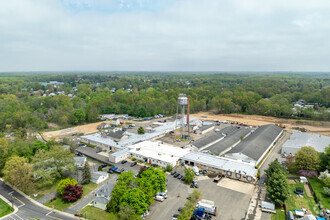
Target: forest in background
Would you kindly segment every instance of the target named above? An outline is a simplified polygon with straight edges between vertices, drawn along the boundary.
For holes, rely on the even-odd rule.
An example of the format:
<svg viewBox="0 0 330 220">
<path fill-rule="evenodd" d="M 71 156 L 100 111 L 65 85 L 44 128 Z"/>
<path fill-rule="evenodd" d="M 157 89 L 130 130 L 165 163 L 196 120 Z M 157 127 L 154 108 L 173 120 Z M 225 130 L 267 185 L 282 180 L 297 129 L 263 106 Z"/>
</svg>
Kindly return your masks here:
<svg viewBox="0 0 330 220">
<path fill-rule="evenodd" d="M 232 113 L 255 114 L 287 118 L 322 120 L 330 120 L 330 74 L 322 73 L 266 73 L 152 73 L 148 72 L 126 73 L 63 73 L 22 73 L 0 74 L 0 137 L 6 132 L 14 132 L 24 134 L 28 131 L 48 129 L 48 122 L 55 123 L 62 127 L 98 121 L 98 115 L 111 113 L 126 114 L 137 117 L 144 117 L 153 116 L 157 114 L 172 115 L 176 113 L 177 96 L 181 93 L 186 93 L 190 101 L 190 113 L 213 110 L 217 113 Z M 305 100 L 306 104 L 312 104 L 313 108 L 300 108 L 293 110 L 294 103 L 301 99 Z M 51 81 L 64 82 L 60 85 L 42 85 L 41 83 Z"/>
</svg>

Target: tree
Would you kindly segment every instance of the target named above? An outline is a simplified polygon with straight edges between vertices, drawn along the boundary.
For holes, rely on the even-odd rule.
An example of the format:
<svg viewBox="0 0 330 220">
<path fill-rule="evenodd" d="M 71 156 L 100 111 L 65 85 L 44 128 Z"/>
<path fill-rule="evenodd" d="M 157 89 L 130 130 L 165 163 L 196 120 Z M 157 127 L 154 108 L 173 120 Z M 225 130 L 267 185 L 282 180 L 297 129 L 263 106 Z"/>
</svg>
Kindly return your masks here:
<svg viewBox="0 0 330 220">
<path fill-rule="evenodd" d="M 22 157 L 16 156 L 12 156 L 7 161 L 3 170 L 4 175 L 4 179 L 10 183 L 14 186 L 23 191 L 26 192 L 33 187 L 33 182 L 31 177 L 32 173 L 32 166 L 28 163 L 27 159 Z"/>
<path fill-rule="evenodd" d="M 141 218 L 138 214 L 137 216 L 135 209 L 131 207 L 126 205 L 122 205 L 120 208 L 120 210 L 118 214 L 118 218 L 122 220 L 140 220 Z"/>
<path fill-rule="evenodd" d="M 267 183 L 267 190 L 266 190 L 268 198 L 273 202 L 278 204 L 283 205 L 285 201 L 288 198 L 289 194 L 289 187 L 288 182 L 286 176 L 282 171 L 277 171 L 279 172 L 274 172 L 269 178 L 268 182 Z"/>
<path fill-rule="evenodd" d="M 327 169 L 329 169 L 330 171 L 330 144 L 329 146 L 325 148 L 325 152 L 320 153 L 320 170 L 323 171 Z"/>
<path fill-rule="evenodd" d="M 166 172 L 171 172 L 173 170 L 173 166 L 171 164 L 167 164 L 166 168 L 165 169 Z"/>
<path fill-rule="evenodd" d="M 72 170 L 76 167 L 74 165 L 73 154 L 71 154 L 70 150 L 66 150 L 61 146 L 56 145 L 51 147 L 49 151 L 42 149 L 38 150 L 32 159 L 32 163 L 34 168 L 34 174 L 39 177 L 38 183 L 40 186 L 49 185 L 53 184 L 56 179 L 64 176 L 64 171 Z"/>
<path fill-rule="evenodd" d="M 0 138 L 0 176 L 1 176 L 3 168 L 4 168 L 6 161 L 8 157 L 8 143 L 6 139 L 4 138 Z"/>
<path fill-rule="evenodd" d="M 134 209 L 136 214 L 141 215 L 147 211 L 149 205 L 147 196 L 146 195 L 142 190 L 138 188 L 133 188 L 135 189 L 130 189 L 125 192 L 120 201 L 121 208 L 123 206 L 128 206 Z"/>
<path fill-rule="evenodd" d="M 139 127 L 138 130 L 138 134 L 141 135 L 145 134 L 145 131 L 143 127 Z"/>
<path fill-rule="evenodd" d="M 268 177 L 271 177 L 274 172 L 278 172 L 279 170 L 283 172 L 286 172 L 284 168 L 278 161 L 278 159 L 275 159 L 274 161 L 270 163 L 267 170 L 265 170 L 265 174 L 266 173 Z"/>
<path fill-rule="evenodd" d="M 61 196 L 64 192 L 64 190 L 66 186 L 70 185 L 74 186 L 78 184 L 78 183 L 75 179 L 71 178 L 68 178 L 61 180 L 58 185 L 56 190 Z"/>
<path fill-rule="evenodd" d="M 81 108 L 77 109 L 76 109 L 73 114 L 72 121 L 73 119 L 73 124 L 75 124 L 75 125 L 80 123 L 84 121 L 85 121 L 86 116 L 85 111 Z"/>
<path fill-rule="evenodd" d="M 64 189 L 64 193 L 63 191 L 62 197 L 63 199 L 69 201 L 67 202 L 72 202 L 77 200 L 82 196 L 83 192 L 83 191 L 82 187 L 77 185 L 73 185 L 69 184 Z"/>
<path fill-rule="evenodd" d="M 319 154 L 313 147 L 307 146 L 306 147 L 302 147 L 301 150 L 298 151 L 295 156 L 295 163 L 298 169 L 305 170 L 309 170 L 318 171 L 320 162 Z"/>
<path fill-rule="evenodd" d="M 120 200 L 124 194 L 127 190 L 128 189 L 126 185 L 125 184 L 121 184 L 120 180 L 119 182 L 117 182 L 113 190 L 111 195 L 111 199 L 108 204 L 107 203 L 106 210 L 109 212 L 118 212 L 119 210 Z"/>
<path fill-rule="evenodd" d="M 186 168 L 184 172 L 185 174 L 184 179 L 185 177 L 185 182 L 186 184 L 190 184 L 193 180 L 195 177 L 195 172 L 190 168 Z"/>
<path fill-rule="evenodd" d="M 82 184 L 88 184 L 90 182 L 91 176 L 90 168 L 87 162 L 86 162 L 83 168 L 82 173 Z"/>
</svg>

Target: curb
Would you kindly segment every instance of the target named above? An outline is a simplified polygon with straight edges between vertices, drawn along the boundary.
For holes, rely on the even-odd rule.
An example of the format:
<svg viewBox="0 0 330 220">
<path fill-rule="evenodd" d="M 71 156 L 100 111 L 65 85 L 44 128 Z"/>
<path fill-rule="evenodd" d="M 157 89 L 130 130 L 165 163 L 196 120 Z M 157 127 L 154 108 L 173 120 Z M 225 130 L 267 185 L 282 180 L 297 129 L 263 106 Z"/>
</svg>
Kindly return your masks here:
<svg viewBox="0 0 330 220">
<path fill-rule="evenodd" d="M 14 211 L 6 215 L 7 216 L 0 217 L 0 220 L 10 216 L 18 212 L 18 208 L 14 205 L 10 206 L 14 208 Z M 9 201 L 4 197 L 0 194 L 0 198 L 8 204 L 12 203 Z"/>
<path fill-rule="evenodd" d="M 79 217 L 77 217 L 71 214 L 48 207 L 40 203 L 28 196 L 24 193 L 15 187 L 10 184 L 6 182 L 1 178 L 0 177 L 0 181 L 4 181 L 3 182 L 11 187 L 27 199 L 31 202 L 38 206 L 48 210 L 51 211 L 53 211 L 55 213 L 59 213 L 63 215 L 66 215 L 68 217 L 79 219 Z"/>
</svg>

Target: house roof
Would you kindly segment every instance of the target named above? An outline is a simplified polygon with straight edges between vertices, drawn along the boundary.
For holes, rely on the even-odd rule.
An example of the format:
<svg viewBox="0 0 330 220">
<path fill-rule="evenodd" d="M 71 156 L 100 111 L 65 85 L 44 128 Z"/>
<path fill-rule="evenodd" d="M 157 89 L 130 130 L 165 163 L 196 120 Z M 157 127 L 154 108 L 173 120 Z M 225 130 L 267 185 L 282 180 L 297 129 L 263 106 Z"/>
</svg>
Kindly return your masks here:
<svg viewBox="0 0 330 220">
<path fill-rule="evenodd" d="M 114 188 L 114 184 L 110 183 L 107 183 L 107 184 L 103 186 L 100 190 L 97 191 L 97 194 L 102 194 L 102 195 L 110 197 L 113 189 Z"/>
<path fill-rule="evenodd" d="M 97 197 L 93 200 L 96 202 L 103 204 L 108 204 L 109 202 L 109 200 L 103 197 Z"/>
<path fill-rule="evenodd" d="M 107 133 L 107 137 L 108 136 L 115 139 L 121 139 L 124 135 L 125 132 L 121 130 L 114 132 L 111 131 Z"/>
<path fill-rule="evenodd" d="M 109 175 L 105 172 L 101 171 L 96 171 L 98 172 L 91 172 L 91 179 L 97 179 L 102 176 L 108 177 L 107 176 Z"/>
<path fill-rule="evenodd" d="M 74 157 L 75 163 L 78 164 L 85 164 L 86 160 L 86 157 Z"/>
<path fill-rule="evenodd" d="M 231 132 L 227 135 L 221 140 L 220 141 L 213 144 L 205 149 L 215 154 L 215 155 L 219 155 L 219 154 L 235 144 L 242 139 L 241 138 L 241 137 L 246 135 L 251 132 L 250 131 L 249 129 L 241 128 L 234 127 L 231 127 L 235 129 L 235 132 Z"/>
<path fill-rule="evenodd" d="M 230 154 L 239 153 L 246 155 L 246 156 L 255 160 L 258 161 L 260 157 L 261 157 L 271 144 L 282 131 L 283 129 L 279 127 L 272 124 L 268 124 L 270 125 L 265 125 L 260 127 L 257 129 L 235 147 L 226 153 L 226 155 Z"/>
<path fill-rule="evenodd" d="M 207 145 L 220 139 L 224 137 L 224 135 L 223 134 L 219 132 L 214 132 L 216 133 L 212 133 L 193 142 L 190 144 L 199 149 Z"/>
</svg>

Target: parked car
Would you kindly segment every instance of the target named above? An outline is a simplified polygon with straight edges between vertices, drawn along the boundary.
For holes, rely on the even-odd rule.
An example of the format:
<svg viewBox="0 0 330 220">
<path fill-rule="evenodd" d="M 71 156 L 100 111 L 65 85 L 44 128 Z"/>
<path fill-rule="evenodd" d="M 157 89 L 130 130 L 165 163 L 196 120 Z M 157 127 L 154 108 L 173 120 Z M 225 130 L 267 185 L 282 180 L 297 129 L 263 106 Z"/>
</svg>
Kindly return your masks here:
<svg viewBox="0 0 330 220">
<path fill-rule="evenodd" d="M 172 217 L 172 220 L 178 220 L 178 216 L 180 216 L 178 214 L 174 214 Z"/>
<path fill-rule="evenodd" d="M 199 188 L 199 187 L 196 182 L 195 185 L 193 182 L 190 187 L 193 188 Z"/>
<path fill-rule="evenodd" d="M 152 167 L 158 167 L 160 165 L 155 164 L 151 164 Z"/>
<path fill-rule="evenodd" d="M 183 208 L 184 207 L 181 207 L 177 209 L 179 210 L 177 211 L 181 212 Z"/>
<path fill-rule="evenodd" d="M 175 175 L 176 173 L 176 171 L 172 171 L 171 174 L 171 175 Z"/>
<path fill-rule="evenodd" d="M 172 176 L 176 178 L 181 175 L 178 173 L 177 173 Z"/>
<path fill-rule="evenodd" d="M 118 169 L 118 167 L 114 167 L 110 170 L 114 171 Z"/>
<path fill-rule="evenodd" d="M 106 164 L 102 164 L 101 167 L 103 168 L 109 166 Z"/>
<path fill-rule="evenodd" d="M 185 181 L 185 177 L 183 176 L 182 175 L 181 181 Z"/>
<path fill-rule="evenodd" d="M 164 197 L 163 196 L 159 196 L 159 194 L 157 197 L 157 195 L 153 198 L 157 201 L 163 202 L 164 201 Z"/>
<path fill-rule="evenodd" d="M 122 163 L 120 164 L 123 164 L 128 163 L 126 162 L 128 161 L 124 160 L 120 162 Z"/>
<path fill-rule="evenodd" d="M 107 172 L 111 174 L 113 174 L 113 171 L 110 167 L 109 170 Z"/>
<path fill-rule="evenodd" d="M 103 151 L 100 149 L 96 149 L 96 153 L 99 153 Z"/>
<path fill-rule="evenodd" d="M 130 164 L 131 167 L 135 166 L 137 163 L 138 162 L 134 162 Z"/>
<path fill-rule="evenodd" d="M 181 179 L 183 176 L 181 174 L 176 178 Z"/>
<path fill-rule="evenodd" d="M 167 199 L 167 193 L 165 192 L 159 192 L 155 194 L 157 195 L 155 196 L 161 196 L 165 199 Z"/>
</svg>

